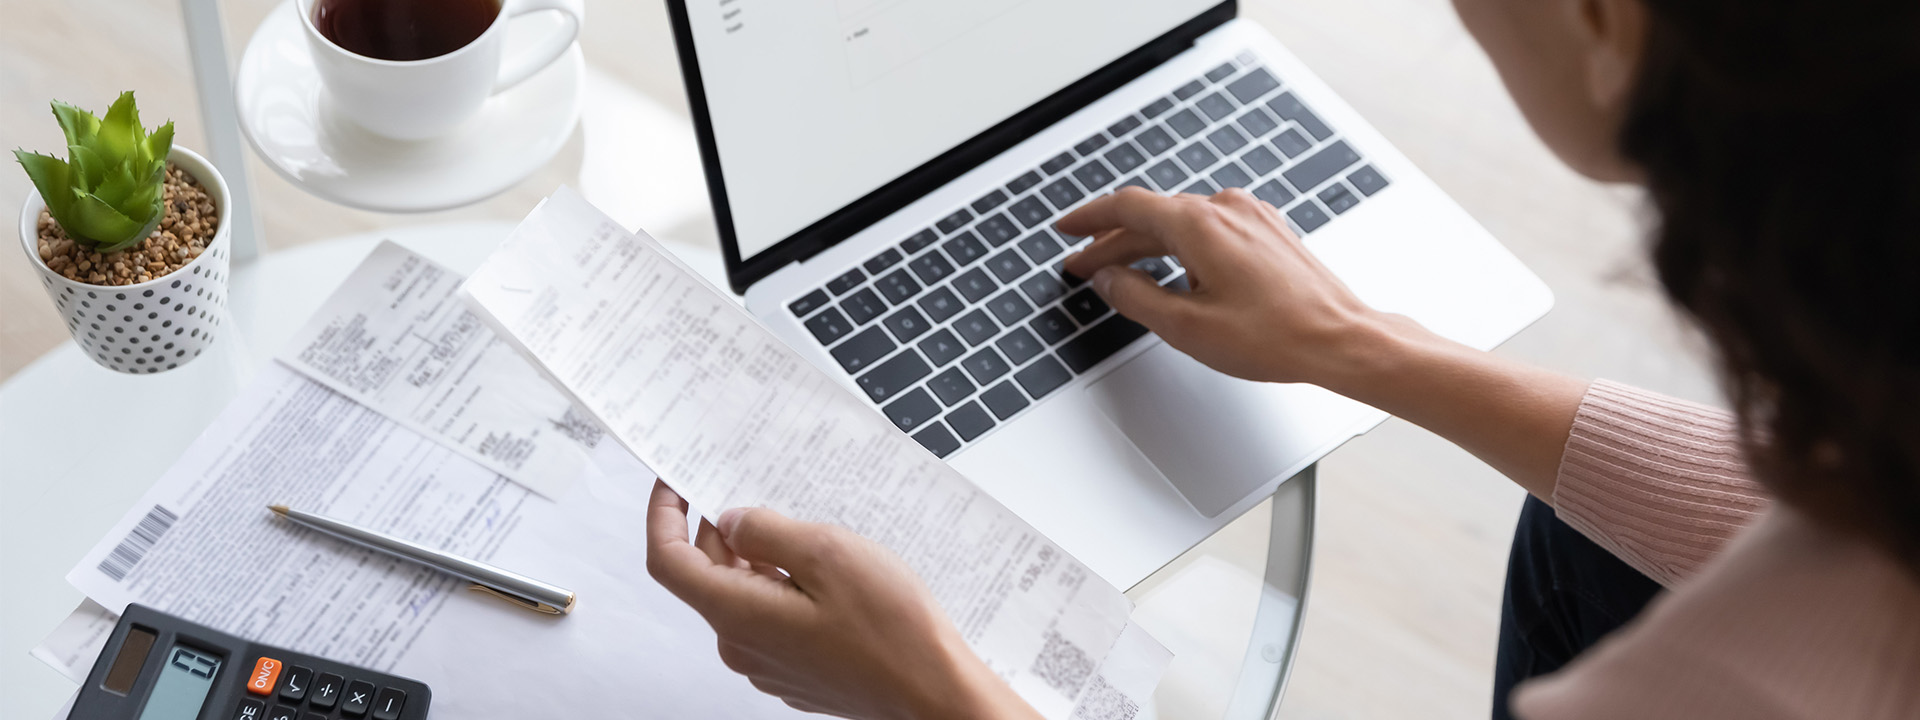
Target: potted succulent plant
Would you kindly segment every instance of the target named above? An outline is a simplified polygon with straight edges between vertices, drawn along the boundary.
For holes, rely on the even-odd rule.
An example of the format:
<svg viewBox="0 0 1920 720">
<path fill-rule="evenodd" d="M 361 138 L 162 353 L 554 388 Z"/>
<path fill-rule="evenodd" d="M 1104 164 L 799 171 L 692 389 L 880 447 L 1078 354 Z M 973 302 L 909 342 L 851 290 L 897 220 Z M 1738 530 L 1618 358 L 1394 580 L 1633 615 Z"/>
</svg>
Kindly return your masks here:
<svg viewBox="0 0 1920 720">
<path fill-rule="evenodd" d="M 67 159 L 15 150 L 15 156 L 35 184 L 21 212 L 20 237 L 27 255 L 78 345 L 100 365 L 123 373 L 150 374 L 175 368 L 197 356 L 213 341 L 215 330 L 223 322 L 230 254 L 228 188 L 212 165 L 196 153 L 174 146 L 171 121 L 150 133 L 141 125 L 132 92 L 121 94 L 103 117 L 56 100 L 51 106 L 67 142 Z"/>
</svg>

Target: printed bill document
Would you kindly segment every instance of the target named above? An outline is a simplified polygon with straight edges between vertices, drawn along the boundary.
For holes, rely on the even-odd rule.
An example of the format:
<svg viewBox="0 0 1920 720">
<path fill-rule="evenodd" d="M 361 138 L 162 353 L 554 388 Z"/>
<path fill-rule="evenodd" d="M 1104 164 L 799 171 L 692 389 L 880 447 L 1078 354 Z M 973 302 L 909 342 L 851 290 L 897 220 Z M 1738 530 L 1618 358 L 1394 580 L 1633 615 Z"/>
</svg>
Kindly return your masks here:
<svg viewBox="0 0 1920 720">
<path fill-rule="evenodd" d="M 1123 594 L 898 429 L 883 415 L 794 352 L 645 233 L 631 234 L 565 187 L 542 204 L 462 287 L 472 307 L 596 418 L 608 432 L 709 519 L 731 506 L 764 506 L 802 520 L 839 524 L 893 549 L 928 583 L 935 597 L 980 657 L 1046 717 L 1066 718 L 1127 625 L 1131 605 Z"/>
</svg>

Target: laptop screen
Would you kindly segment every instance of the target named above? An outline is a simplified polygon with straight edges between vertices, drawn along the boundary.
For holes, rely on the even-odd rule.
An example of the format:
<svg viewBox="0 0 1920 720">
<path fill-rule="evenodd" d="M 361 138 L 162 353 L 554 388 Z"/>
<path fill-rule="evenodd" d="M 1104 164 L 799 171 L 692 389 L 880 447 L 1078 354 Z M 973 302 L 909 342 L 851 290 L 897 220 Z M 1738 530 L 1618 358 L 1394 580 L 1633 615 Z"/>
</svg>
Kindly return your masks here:
<svg viewBox="0 0 1920 720">
<path fill-rule="evenodd" d="M 710 0 L 685 4 L 740 259 L 747 260 L 875 190 L 1206 11 L 1221 0 Z"/>
</svg>

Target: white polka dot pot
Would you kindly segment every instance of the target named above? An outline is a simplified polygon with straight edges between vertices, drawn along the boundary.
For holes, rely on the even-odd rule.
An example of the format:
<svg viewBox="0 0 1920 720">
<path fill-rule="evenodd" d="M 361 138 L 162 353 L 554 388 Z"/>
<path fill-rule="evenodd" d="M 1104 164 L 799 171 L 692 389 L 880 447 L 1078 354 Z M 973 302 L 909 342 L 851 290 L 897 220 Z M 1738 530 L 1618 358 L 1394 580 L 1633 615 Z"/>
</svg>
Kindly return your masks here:
<svg viewBox="0 0 1920 720">
<path fill-rule="evenodd" d="M 86 355 L 105 368 L 131 374 L 154 374 L 177 368 L 199 356 L 225 330 L 228 277 L 231 254 L 229 194 L 223 178 L 204 157 L 176 145 L 168 159 L 199 181 L 217 207 L 218 228 L 212 243 L 187 266 L 158 279 L 133 285 L 103 286 L 71 281 L 47 267 L 37 253 L 37 220 L 45 203 L 36 191 L 31 191 L 21 212 L 20 237 L 24 250 L 71 335 Z"/>
</svg>

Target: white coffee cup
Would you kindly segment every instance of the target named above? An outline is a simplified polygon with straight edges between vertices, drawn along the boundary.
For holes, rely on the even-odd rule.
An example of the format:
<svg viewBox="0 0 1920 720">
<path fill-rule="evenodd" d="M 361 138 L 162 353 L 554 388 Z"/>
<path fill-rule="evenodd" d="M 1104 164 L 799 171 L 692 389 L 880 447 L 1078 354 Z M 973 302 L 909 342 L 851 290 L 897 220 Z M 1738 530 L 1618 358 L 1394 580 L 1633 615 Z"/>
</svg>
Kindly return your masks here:
<svg viewBox="0 0 1920 720">
<path fill-rule="evenodd" d="M 522 82 L 561 57 L 579 36 L 583 15 L 581 0 L 504 0 L 499 14 L 479 37 L 451 53 L 421 60 L 397 61 L 369 57 L 348 51 L 327 38 L 313 23 L 314 0 L 297 0 L 297 7 L 324 90 L 324 105 L 372 133 L 394 139 L 419 140 L 443 134 L 477 112 L 490 96 Z M 557 11 L 566 19 L 565 25 L 509 57 L 504 52 L 507 25 L 513 18 L 539 11 Z"/>
</svg>

